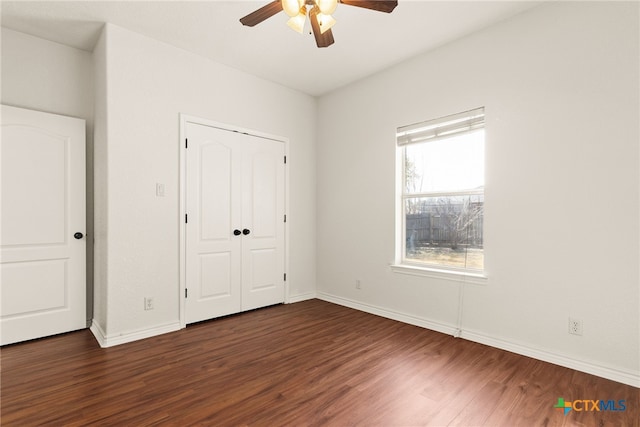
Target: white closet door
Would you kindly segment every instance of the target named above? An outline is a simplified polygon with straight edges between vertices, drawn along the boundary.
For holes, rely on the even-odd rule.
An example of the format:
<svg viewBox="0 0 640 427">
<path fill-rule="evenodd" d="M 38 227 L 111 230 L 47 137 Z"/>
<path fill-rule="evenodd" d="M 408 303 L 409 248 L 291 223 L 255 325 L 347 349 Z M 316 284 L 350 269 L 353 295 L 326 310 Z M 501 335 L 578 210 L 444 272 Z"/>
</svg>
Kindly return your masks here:
<svg viewBox="0 0 640 427">
<path fill-rule="evenodd" d="M 242 309 L 247 310 L 283 302 L 284 298 L 284 202 L 284 148 L 282 143 L 253 137 L 244 150 L 242 224 L 251 233 L 243 235 L 242 254 Z"/>
<path fill-rule="evenodd" d="M 186 311 L 186 324 L 241 311 L 241 288 L 237 285 L 241 279 L 241 260 L 239 256 L 242 242 L 240 236 L 233 235 L 234 230 L 241 229 L 241 181 L 237 172 L 242 166 L 241 141 L 239 135 L 211 127 L 189 123 L 187 127 L 187 136 L 189 143 L 187 151 L 187 178 L 186 201 L 187 206 L 186 243 L 186 284 L 187 288 Z"/>
<path fill-rule="evenodd" d="M 284 149 L 282 143 L 200 124 L 188 123 L 186 129 L 188 144 L 186 151 L 186 284 L 187 292 L 185 320 L 187 324 L 284 301 Z"/>
<path fill-rule="evenodd" d="M 70 331 L 86 327 L 85 190 L 85 124 L 83 120 L 6 106 L 2 106 L 1 173 L 1 261 L 0 268 L 1 284 L 0 341 L 2 345 Z"/>
</svg>

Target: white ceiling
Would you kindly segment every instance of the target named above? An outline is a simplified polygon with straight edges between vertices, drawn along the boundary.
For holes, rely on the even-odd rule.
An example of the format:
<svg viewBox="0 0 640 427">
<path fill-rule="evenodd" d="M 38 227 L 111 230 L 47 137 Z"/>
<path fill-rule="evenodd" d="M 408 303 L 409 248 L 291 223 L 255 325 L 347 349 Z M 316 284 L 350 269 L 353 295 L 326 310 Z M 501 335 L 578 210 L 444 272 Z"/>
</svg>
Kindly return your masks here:
<svg viewBox="0 0 640 427">
<path fill-rule="evenodd" d="M 302 36 L 286 26 L 287 16 L 282 12 L 251 28 L 242 26 L 238 19 L 271 1 L 219 1 L 3 1 L 1 5 L 1 26 L 88 51 L 92 50 L 105 21 L 184 49 L 260 77 L 315 96 L 321 95 L 344 85 L 498 22 L 539 4 L 540 0 L 526 1 L 430 1 L 400 0 L 397 8 L 390 14 L 339 4 L 334 16 L 338 22 L 333 29 L 335 44 L 325 49 L 316 48 L 314 37 L 307 31 Z"/>
</svg>

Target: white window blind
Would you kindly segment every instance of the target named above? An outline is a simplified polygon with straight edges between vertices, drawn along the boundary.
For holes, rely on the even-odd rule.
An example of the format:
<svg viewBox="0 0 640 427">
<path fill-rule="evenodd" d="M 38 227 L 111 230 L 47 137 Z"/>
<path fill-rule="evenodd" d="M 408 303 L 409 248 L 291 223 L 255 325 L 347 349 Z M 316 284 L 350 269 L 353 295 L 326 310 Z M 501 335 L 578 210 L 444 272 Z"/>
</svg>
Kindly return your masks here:
<svg viewBox="0 0 640 427">
<path fill-rule="evenodd" d="M 397 129 L 396 137 L 398 146 L 402 146 L 410 144 L 428 142 L 459 135 L 479 129 L 484 127 L 485 116 L 483 107 L 461 113 L 423 122 L 401 127 Z"/>
</svg>

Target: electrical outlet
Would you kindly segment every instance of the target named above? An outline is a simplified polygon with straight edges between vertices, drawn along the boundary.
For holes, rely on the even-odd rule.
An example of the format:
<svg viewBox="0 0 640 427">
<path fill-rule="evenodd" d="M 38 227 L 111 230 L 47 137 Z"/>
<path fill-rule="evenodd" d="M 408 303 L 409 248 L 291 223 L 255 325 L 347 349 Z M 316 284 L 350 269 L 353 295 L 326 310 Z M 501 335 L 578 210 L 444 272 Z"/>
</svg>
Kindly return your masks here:
<svg viewBox="0 0 640 427">
<path fill-rule="evenodd" d="M 361 289 L 361 283 L 360 279 L 356 279 L 355 285 L 356 289 Z"/>
<path fill-rule="evenodd" d="M 581 320 L 577 319 L 569 318 L 569 334 L 577 335 L 581 336 L 583 333 L 583 325 Z"/>
<path fill-rule="evenodd" d="M 153 298 L 149 297 L 145 297 L 144 300 L 144 307 L 145 311 L 148 310 L 153 310 L 154 308 L 154 303 Z"/>
</svg>

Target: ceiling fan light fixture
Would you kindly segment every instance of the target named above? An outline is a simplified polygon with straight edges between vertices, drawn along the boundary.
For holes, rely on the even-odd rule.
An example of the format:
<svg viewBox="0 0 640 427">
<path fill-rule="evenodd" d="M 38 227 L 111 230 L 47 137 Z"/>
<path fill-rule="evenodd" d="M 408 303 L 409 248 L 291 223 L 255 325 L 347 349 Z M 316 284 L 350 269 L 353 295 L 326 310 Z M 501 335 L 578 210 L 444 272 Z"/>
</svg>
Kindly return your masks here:
<svg viewBox="0 0 640 427">
<path fill-rule="evenodd" d="M 328 30 L 332 28 L 336 23 L 336 20 L 330 15 L 322 13 L 318 13 L 317 15 L 319 26 L 320 26 L 321 34 L 323 34 Z"/>
<path fill-rule="evenodd" d="M 329 15 L 333 14 L 336 9 L 338 2 L 338 0 L 315 0 L 315 2 L 318 7 L 323 15 Z"/>
<path fill-rule="evenodd" d="M 301 34 L 303 33 L 306 20 L 306 8 L 300 8 L 299 13 L 295 16 L 291 17 L 287 22 L 288 26 L 297 32 Z"/>
<path fill-rule="evenodd" d="M 270 2 L 241 18 L 240 23 L 245 26 L 253 27 L 283 10 L 289 17 L 287 25 L 298 33 L 304 33 L 308 13 L 311 29 L 310 34 L 313 34 L 318 48 L 325 48 L 331 46 L 335 41 L 331 30 L 336 21 L 332 16 L 339 2 L 343 5 L 352 6 L 386 13 L 390 13 L 398 6 L 398 0 L 271 0 Z"/>
<path fill-rule="evenodd" d="M 300 10 L 305 4 L 304 0 L 281 0 L 282 7 L 285 12 L 289 17 L 293 18 L 297 16 L 300 12 Z"/>
</svg>

